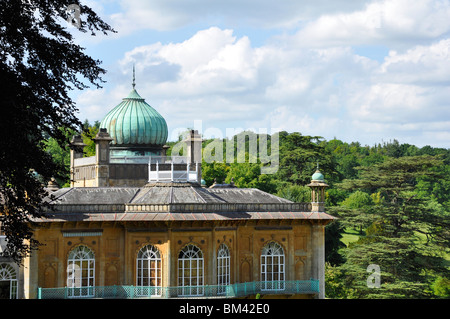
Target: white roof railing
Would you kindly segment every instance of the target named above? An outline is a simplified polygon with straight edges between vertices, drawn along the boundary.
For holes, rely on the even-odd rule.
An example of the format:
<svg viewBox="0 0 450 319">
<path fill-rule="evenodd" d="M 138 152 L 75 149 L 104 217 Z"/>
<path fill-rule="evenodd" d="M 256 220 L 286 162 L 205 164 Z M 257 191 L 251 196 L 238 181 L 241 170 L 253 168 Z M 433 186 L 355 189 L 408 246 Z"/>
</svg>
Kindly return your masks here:
<svg viewBox="0 0 450 319">
<path fill-rule="evenodd" d="M 148 166 L 149 175 L 148 180 L 150 182 L 188 182 L 192 181 L 194 182 L 198 181 L 199 171 L 199 163 L 192 164 L 187 162 L 185 169 L 176 168 L 174 164 L 184 164 L 182 163 L 174 163 L 174 161 L 169 162 L 165 162 L 162 164 L 170 164 L 170 169 L 167 168 L 167 165 L 161 165 L 157 160 L 156 162 L 155 169 L 152 170 L 152 161 L 149 161 Z"/>
<path fill-rule="evenodd" d="M 148 182 L 199 182 L 200 168 L 199 163 L 191 163 L 189 157 L 185 156 L 112 156 L 110 159 L 110 164 L 148 164 Z M 75 166 L 91 165 L 95 164 L 95 156 L 90 157 L 75 159 Z"/>
</svg>

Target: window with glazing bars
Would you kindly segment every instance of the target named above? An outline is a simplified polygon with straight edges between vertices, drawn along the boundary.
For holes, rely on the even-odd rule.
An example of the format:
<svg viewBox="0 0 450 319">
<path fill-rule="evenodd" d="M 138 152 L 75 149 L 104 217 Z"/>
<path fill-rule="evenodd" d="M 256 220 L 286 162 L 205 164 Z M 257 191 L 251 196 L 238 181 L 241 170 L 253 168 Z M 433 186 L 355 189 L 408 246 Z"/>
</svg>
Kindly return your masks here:
<svg viewBox="0 0 450 319">
<path fill-rule="evenodd" d="M 284 250 L 278 243 L 274 242 L 270 242 L 264 246 L 261 255 L 261 290 L 284 290 L 285 270 L 285 261 Z"/>
<path fill-rule="evenodd" d="M 17 299 L 17 276 L 16 271 L 13 266 L 7 263 L 2 263 L 0 266 L 0 299 Z"/>
<path fill-rule="evenodd" d="M 161 256 L 159 250 L 155 246 L 151 245 L 147 245 L 140 250 L 137 257 L 137 285 L 138 289 L 137 291 L 138 295 L 161 295 L 162 277 Z"/>
<path fill-rule="evenodd" d="M 67 277 L 68 297 L 89 297 L 94 295 L 95 275 L 95 257 L 93 252 L 87 246 L 78 246 L 69 253 L 67 271 Z"/>
<path fill-rule="evenodd" d="M 180 252 L 178 256 L 178 285 L 180 288 L 179 295 L 186 296 L 198 296 L 203 295 L 204 275 L 204 265 L 203 254 L 201 250 L 196 245 L 189 244 L 183 248 Z"/>
<path fill-rule="evenodd" d="M 217 257 L 217 283 L 219 287 L 218 290 L 218 294 L 224 294 L 226 291 L 226 286 L 230 284 L 230 253 L 227 245 L 222 243 L 219 247 Z"/>
</svg>

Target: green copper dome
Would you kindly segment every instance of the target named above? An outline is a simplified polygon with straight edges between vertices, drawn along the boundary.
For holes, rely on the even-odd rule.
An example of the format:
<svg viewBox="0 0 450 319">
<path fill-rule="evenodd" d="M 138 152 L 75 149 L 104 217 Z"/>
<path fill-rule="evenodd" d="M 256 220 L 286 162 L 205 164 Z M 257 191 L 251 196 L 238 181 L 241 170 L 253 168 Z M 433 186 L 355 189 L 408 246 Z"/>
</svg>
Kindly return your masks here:
<svg viewBox="0 0 450 319">
<path fill-rule="evenodd" d="M 100 125 L 101 128 L 106 128 L 112 139 L 111 146 L 118 145 L 124 146 L 129 145 L 137 146 L 142 145 L 164 145 L 168 137 L 168 128 L 165 119 L 140 96 L 134 88 L 133 82 L 133 89 L 123 101 L 108 113 L 102 121 Z"/>
<path fill-rule="evenodd" d="M 315 181 L 324 181 L 324 177 L 322 173 L 318 170 L 312 175 L 312 180 Z"/>
<path fill-rule="evenodd" d="M 312 175 L 311 180 L 314 181 L 324 181 L 324 175 L 320 172 L 319 167 L 319 163 L 317 163 L 317 168 L 314 174 Z"/>
</svg>

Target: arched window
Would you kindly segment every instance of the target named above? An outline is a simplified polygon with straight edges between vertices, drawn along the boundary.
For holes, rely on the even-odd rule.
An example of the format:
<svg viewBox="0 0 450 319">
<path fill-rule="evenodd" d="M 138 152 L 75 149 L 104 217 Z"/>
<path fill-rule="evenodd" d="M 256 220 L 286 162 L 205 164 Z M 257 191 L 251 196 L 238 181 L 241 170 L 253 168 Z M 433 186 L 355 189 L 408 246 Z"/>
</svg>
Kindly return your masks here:
<svg viewBox="0 0 450 319">
<path fill-rule="evenodd" d="M 0 264 L 0 299 L 17 299 L 17 277 L 16 272 L 13 266 L 4 262 L 3 264 Z"/>
<path fill-rule="evenodd" d="M 151 295 L 160 296 L 161 294 L 162 279 L 161 272 L 161 256 L 159 250 L 155 246 L 151 245 L 147 245 L 140 250 L 137 257 L 137 284 L 138 288 L 137 293 L 140 295 Z"/>
<path fill-rule="evenodd" d="M 203 295 L 204 275 L 204 265 L 203 254 L 201 250 L 196 245 L 189 244 L 183 248 L 180 252 L 178 256 L 178 285 L 181 289 L 181 296 L 198 296 Z"/>
<path fill-rule="evenodd" d="M 91 249 L 85 246 L 78 246 L 69 253 L 67 269 L 67 277 L 68 297 L 90 297 L 94 296 L 95 270 L 95 256 Z"/>
<path fill-rule="evenodd" d="M 230 253 L 227 245 L 222 243 L 219 247 L 217 255 L 217 283 L 219 287 L 217 293 L 222 294 L 226 292 L 226 286 L 230 284 Z"/>
<path fill-rule="evenodd" d="M 263 247 L 261 255 L 261 280 L 262 290 L 284 290 L 285 270 L 285 261 L 284 250 L 278 243 L 274 242 L 269 242 Z"/>
</svg>

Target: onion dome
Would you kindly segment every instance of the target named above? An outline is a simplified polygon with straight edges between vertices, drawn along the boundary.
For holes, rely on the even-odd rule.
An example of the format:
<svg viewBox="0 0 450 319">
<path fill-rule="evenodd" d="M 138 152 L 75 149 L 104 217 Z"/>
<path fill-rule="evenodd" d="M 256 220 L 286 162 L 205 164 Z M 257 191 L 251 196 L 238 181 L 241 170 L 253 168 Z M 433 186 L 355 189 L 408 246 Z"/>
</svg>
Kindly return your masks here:
<svg viewBox="0 0 450 319">
<path fill-rule="evenodd" d="M 322 173 L 318 170 L 312 175 L 312 180 L 315 181 L 324 181 L 324 177 Z"/>
<path fill-rule="evenodd" d="M 164 145 L 168 137 L 168 131 L 167 124 L 164 118 L 141 97 L 134 88 L 125 99 L 105 116 L 100 125 L 101 128 L 106 128 L 112 139 L 111 145 L 123 145 L 149 144 L 156 145 Z"/>
<path fill-rule="evenodd" d="M 323 182 L 325 181 L 324 176 L 320 171 L 319 168 L 319 164 L 317 164 L 317 168 L 314 174 L 312 175 L 311 180 L 314 181 Z"/>
<path fill-rule="evenodd" d="M 134 72 L 133 68 L 133 90 L 122 101 L 122 102 L 109 112 L 101 122 L 100 128 L 106 128 L 109 134 L 112 139 L 111 146 L 122 146 L 131 145 L 135 146 L 144 145 L 164 145 L 168 137 L 168 128 L 165 119 L 141 97 L 135 89 Z"/>
</svg>

